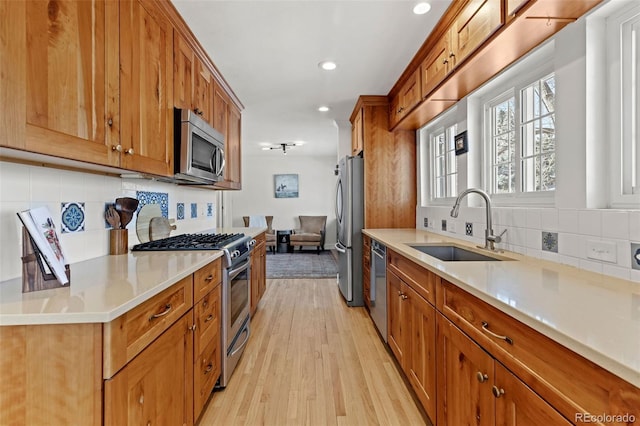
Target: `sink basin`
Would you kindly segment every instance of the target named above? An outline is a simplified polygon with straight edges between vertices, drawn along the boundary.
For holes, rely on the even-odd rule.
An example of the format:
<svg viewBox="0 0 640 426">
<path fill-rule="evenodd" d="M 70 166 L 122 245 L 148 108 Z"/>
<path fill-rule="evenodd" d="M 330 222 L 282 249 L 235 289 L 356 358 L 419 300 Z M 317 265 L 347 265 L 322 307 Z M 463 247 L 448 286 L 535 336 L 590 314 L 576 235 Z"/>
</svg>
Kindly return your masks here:
<svg viewBox="0 0 640 426">
<path fill-rule="evenodd" d="M 503 259 L 489 256 L 455 246 L 449 245 L 416 245 L 408 244 L 413 248 L 426 254 L 437 258 L 443 261 L 500 261 Z"/>
</svg>

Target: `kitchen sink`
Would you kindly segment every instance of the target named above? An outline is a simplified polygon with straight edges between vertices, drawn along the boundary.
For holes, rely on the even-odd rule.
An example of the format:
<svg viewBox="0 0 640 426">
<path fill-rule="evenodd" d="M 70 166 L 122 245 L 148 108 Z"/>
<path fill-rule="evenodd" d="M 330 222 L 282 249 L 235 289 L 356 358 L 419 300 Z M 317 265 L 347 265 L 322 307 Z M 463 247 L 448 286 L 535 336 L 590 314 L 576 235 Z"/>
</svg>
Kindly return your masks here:
<svg viewBox="0 0 640 426">
<path fill-rule="evenodd" d="M 420 245 L 408 244 L 413 248 L 430 256 L 435 257 L 443 261 L 501 261 L 501 258 L 489 256 L 456 246 L 450 245 Z"/>
</svg>

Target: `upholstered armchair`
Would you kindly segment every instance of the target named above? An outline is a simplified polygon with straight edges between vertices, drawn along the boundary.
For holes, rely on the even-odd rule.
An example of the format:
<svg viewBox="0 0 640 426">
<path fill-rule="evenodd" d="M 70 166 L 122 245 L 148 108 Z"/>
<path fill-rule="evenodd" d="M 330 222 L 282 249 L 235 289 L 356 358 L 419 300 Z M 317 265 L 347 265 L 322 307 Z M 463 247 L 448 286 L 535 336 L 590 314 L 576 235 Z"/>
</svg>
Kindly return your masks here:
<svg viewBox="0 0 640 426">
<path fill-rule="evenodd" d="M 327 216 L 299 216 L 300 225 L 300 229 L 293 230 L 293 232 L 290 237 L 290 244 L 292 247 L 299 246 L 301 251 L 304 246 L 317 247 L 317 253 L 320 254 L 324 247 L 326 228 L 326 222 Z"/>
<path fill-rule="evenodd" d="M 270 251 L 275 252 L 276 248 L 276 236 L 275 232 L 272 227 L 273 216 L 265 216 L 267 226 L 266 237 L 266 246 Z M 249 227 L 250 223 L 250 216 L 243 216 L 243 219 L 245 227 Z"/>
</svg>

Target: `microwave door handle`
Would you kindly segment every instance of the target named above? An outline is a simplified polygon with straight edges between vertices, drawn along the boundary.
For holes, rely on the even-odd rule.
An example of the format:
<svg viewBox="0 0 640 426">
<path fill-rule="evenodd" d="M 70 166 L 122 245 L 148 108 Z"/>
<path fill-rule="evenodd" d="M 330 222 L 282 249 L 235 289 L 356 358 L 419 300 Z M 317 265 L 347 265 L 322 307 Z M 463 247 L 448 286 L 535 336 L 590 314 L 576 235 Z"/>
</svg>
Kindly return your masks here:
<svg viewBox="0 0 640 426">
<path fill-rule="evenodd" d="M 222 176 L 226 163 L 225 157 L 225 153 L 223 148 L 219 148 L 221 163 L 220 168 L 218 172 L 218 176 Z"/>
</svg>

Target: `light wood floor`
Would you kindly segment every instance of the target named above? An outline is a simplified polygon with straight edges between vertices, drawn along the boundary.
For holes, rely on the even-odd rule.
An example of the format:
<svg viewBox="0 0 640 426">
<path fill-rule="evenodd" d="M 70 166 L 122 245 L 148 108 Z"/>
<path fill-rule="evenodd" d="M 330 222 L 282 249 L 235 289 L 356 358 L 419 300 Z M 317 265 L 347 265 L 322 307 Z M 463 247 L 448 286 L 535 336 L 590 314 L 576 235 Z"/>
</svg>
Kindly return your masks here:
<svg viewBox="0 0 640 426">
<path fill-rule="evenodd" d="M 373 324 L 364 308 L 348 308 L 341 299 L 334 279 L 282 279 L 267 281 L 267 289 L 256 315 L 251 322 L 251 339 L 225 391 L 215 392 L 200 420 L 199 426 L 228 425 L 424 425 L 425 421 L 375 330 Z"/>
</svg>

